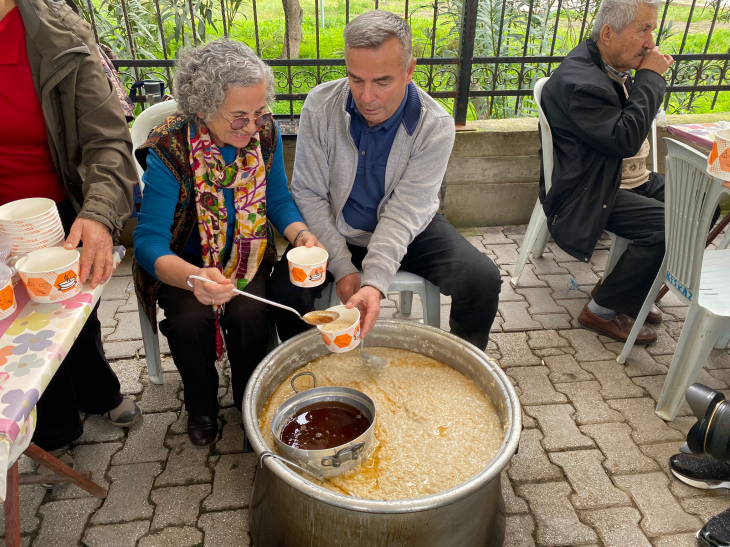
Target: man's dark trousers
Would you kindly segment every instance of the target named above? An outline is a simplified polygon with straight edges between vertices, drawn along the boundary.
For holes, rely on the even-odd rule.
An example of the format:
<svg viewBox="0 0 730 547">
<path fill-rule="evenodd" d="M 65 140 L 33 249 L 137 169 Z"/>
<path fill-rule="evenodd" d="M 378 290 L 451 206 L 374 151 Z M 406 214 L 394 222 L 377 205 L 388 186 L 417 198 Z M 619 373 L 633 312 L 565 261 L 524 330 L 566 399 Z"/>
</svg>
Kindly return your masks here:
<svg viewBox="0 0 730 547">
<path fill-rule="evenodd" d="M 501 282 L 500 271 L 490 259 L 472 245 L 441 215 L 437 214 L 423 232 L 414 238 L 401 262 L 400 269 L 420 276 L 439 287 L 441 293 L 452 297 L 449 325 L 451 332 L 482 349 L 486 349 L 490 330 L 497 312 Z M 273 300 L 288 304 L 303 313 L 314 309 L 314 302 L 321 294 L 326 284 L 312 289 L 305 289 L 277 280 L 275 276 L 288 276 L 287 268 L 279 265 L 287 263 L 284 257 L 272 274 L 272 291 L 268 293 Z M 291 313 L 272 308 L 279 336 L 283 342 L 309 328 Z M 351 252 L 353 265 L 360 269 L 368 248 L 348 245 Z M 334 279 L 328 271 L 327 284 Z"/>
<path fill-rule="evenodd" d="M 649 179 L 645 184 L 631 190 L 619 190 L 605 230 L 632 241 L 608 277 L 604 280 L 594 296 L 594 300 L 601 306 L 635 318 L 639 312 L 657 275 L 665 254 L 664 207 L 664 176 L 652 172 Z"/>
</svg>

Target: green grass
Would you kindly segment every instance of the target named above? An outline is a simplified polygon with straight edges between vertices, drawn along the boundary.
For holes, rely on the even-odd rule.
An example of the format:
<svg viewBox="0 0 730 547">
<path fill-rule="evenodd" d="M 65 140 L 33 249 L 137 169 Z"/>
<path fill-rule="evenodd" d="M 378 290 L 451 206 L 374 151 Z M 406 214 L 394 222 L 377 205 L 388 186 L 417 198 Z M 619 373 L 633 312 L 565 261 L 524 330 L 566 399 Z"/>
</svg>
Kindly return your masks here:
<svg viewBox="0 0 730 547">
<path fill-rule="evenodd" d="M 342 31 L 346 23 L 346 0 L 324 0 L 325 12 L 324 27 L 317 27 L 314 1 L 300 0 L 304 12 L 300 58 L 342 58 L 344 46 Z M 260 51 L 263 59 L 275 59 L 281 56 L 284 39 L 284 14 L 281 0 L 265 0 L 257 2 L 257 15 Z M 433 7 L 411 2 L 409 6 L 409 21 L 414 33 L 414 54 L 419 57 L 431 57 L 431 38 Z M 672 95 L 668 112 L 676 112 L 678 108 L 698 113 L 717 111 L 730 111 L 730 92 L 722 92 L 716 99 L 714 110 L 712 104 L 715 93 L 696 94 L 689 105 L 689 94 Z M 693 12 L 690 30 L 682 53 L 703 53 L 706 46 L 711 22 L 714 15 L 714 7 L 698 5 Z M 666 22 L 673 22 L 668 36 L 662 42 L 663 51 L 676 55 L 679 51 L 690 10 L 688 6 L 671 5 L 668 9 Z M 556 55 L 565 54 L 577 44 L 582 12 L 574 11 L 569 14 L 562 11 L 555 50 Z M 251 3 L 244 3 L 231 31 L 231 38 L 242 41 L 255 49 L 256 43 L 253 14 Z M 436 56 L 452 56 L 457 49 L 458 40 L 448 34 L 453 19 L 441 15 L 436 26 Z M 721 18 L 716 23 L 707 52 L 712 53 L 724 53 L 730 50 L 730 24 Z M 539 40 L 541 13 L 536 11 L 527 55 L 549 55 L 552 29 L 548 27 L 545 41 Z M 291 93 L 304 93 L 316 83 L 317 68 L 313 67 L 292 67 L 293 79 Z M 158 58 L 162 58 L 162 52 L 153 18 L 146 15 L 147 23 L 152 25 L 152 40 L 135 37 L 138 50 L 144 48 Z M 518 29 L 506 34 L 502 54 L 519 56 L 522 51 L 524 30 Z M 173 21 L 167 21 L 165 25 L 169 56 L 173 59 L 178 48 L 192 43 L 188 17 L 184 43 L 169 39 L 174 33 Z M 376 6 L 373 1 L 351 0 L 349 14 L 350 19 Z M 402 15 L 404 10 L 404 0 L 388 0 L 379 2 L 379 8 L 393 11 Z M 278 89 L 281 94 L 290 92 L 286 69 L 276 68 Z M 275 106 L 276 113 L 300 112 L 301 104 L 296 102 L 291 106 L 283 101 Z M 341 67 L 322 67 L 319 74 L 326 74 L 325 79 L 333 79 L 343 72 Z M 206 25 L 206 39 L 223 36 L 221 25 Z M 511 115 L 513 99 L 498 99 L 507 105 L 503 115 Z M 676 85 L 691 85 L 695 82 L 693 77 L 677 80 Z M 122 36 L 117 43 L 122 45 L 127 36 L 122 26 L 115 31 Z M 499 67 L 506 75 L 519 72 L 503 65 Z M 523 115 L 534 115 L 528 99 Z M 93 0 L 97 6 L 102 2 L 111 2 L 113 6 L 116 0 Z M 452 100 L 441 101 L 450 110 Z M 730 13 L 726 8 L 721 14 L 730 19 Z M 138 0 L 146 5 L 152 6 L 151 0 Z M 170 0 L 159 0 L 162 6 L 169 5 Z M 720 65 L 714 62 L 715 71 L 719 72 Z M 491 79 L 487 79 L 486 85 L 491 86 Z M 472 108 L 470 117 L 477 115 Z M 555 19 L 552 14 L 548 26 Z M 663 8 L 658 12 L 661 19 Z M 444 9 L 443 1 L 438 5 Z M 442 85 L 441 89 L 450 89 Z"/>
</svg>

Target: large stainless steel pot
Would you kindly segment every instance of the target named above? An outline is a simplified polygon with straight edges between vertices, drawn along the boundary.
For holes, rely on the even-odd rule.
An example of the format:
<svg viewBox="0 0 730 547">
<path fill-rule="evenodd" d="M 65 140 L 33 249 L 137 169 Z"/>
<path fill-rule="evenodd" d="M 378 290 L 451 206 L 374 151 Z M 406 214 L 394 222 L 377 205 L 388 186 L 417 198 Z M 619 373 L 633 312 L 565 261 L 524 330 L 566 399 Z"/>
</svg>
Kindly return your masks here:
<svg viewBox="0 0 730 547">
<path fill-rule="evenodd" d="M 504 539 L 505 515 L 499 476 L 517 449 L 521 430 L 521 411 L 517 395 L 507 375 L 479 349 L 448 333 L 423 324 L 401 321 L 378 321 L 368 337 L 369 345 L 399 348 L 425 354 L 451 366 L 473 380 L 493 402 L 505 429 L 505 439 L 495 458 L 483 471 L 455 488 L 433 495 L 408 500 L 378 501 L 348 497 L 322 488 L 307 480 L 276 459 L 266 458 L 257 469 L 250 507 L 251 533 L 255 547 L 285 546 L 290 547 L 502 547 Z M 275 388 L 293 372 L 311 360 L 329 353 L 316 330 L 312 329 L 279 346 L 261 362 L 248 382 L 244 396 L 243 413 L 246 433 L 256 454 L 273 449 L 265 443 L 258 425 L 260 413 Z"/>
</svg>

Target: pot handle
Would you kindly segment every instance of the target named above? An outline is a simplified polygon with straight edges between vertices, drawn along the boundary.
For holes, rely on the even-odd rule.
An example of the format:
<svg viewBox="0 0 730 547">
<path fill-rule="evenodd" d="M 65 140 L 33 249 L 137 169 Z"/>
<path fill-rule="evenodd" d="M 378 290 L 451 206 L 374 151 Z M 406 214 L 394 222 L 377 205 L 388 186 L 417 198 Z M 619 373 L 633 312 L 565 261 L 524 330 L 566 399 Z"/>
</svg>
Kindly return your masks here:
<svg viewBox="0 0 730 547">
<path fill-rule="evenodd" d="M 346 447 L 336 452 L 334 456 L 323 457 L 320 463 L 324 466 L 331 466 L 337 468 L 343 463 L 350 460 L 357 460 L 360 454 L 363 450 L 365 446 L 365 442 L 362 442 Z"/>
<path fill-rule="evenodd" d="M 267 456 L 272 458 L 277 459 L 286 464 L 296 468 L 301 471 L 313 477 L 319 481 L 323 481 L 323 478 L 317 475 L 311 471 L 282 457 L 269 451 L 263 451 L 259 458 L 259 464 L 263 469 L 263 461 Z"/>
<path fill-rule="evenodd" d="M 293 389 L 297 394 L 301 392 L 296 388 L 294 383 L 297 378 L 307 375 L 312 377 L 315 389 L 317 386 L 316 376 L 311 372 L 304 372 L 297 374 L 293 377 L 291 381 L 291 385 Z"/>
</svg>

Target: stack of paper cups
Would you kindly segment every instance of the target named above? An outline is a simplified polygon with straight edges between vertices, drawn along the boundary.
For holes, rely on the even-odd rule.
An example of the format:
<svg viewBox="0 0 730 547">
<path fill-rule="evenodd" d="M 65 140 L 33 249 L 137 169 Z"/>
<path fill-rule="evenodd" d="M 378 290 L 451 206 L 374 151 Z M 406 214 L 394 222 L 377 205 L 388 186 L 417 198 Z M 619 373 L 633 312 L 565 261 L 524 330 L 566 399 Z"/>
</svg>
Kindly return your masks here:
<svg viewBox="0 0 730 547">
<path fill-rule="evenodd" d="M 8 203 L 0 207 L 0 233 L 11 237 L 11 255 L 22 256 L 39 249 L 62 245 L 64 241 L 64 232 L 60 217 L 54 201 L 46 198 L 29 198 Z"/>
</svg>

